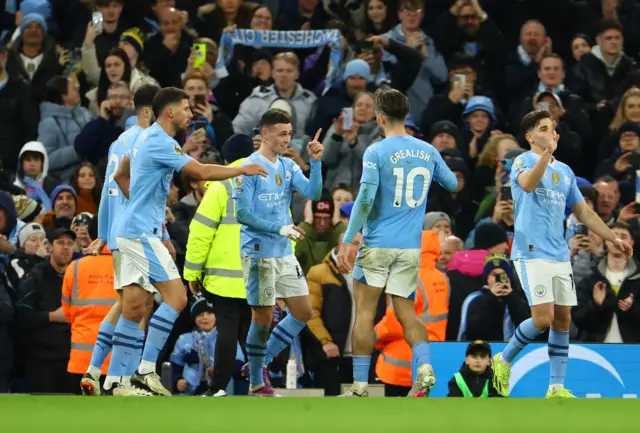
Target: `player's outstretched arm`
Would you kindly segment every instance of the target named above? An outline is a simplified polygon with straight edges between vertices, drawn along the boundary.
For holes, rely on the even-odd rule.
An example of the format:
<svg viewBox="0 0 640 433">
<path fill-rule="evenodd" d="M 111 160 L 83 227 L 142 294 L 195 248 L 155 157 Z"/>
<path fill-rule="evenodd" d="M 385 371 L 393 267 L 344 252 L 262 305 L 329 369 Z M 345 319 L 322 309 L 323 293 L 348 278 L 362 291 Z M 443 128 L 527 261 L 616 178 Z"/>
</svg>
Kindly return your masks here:
<svg viewBox="0 0 640 433">
<path fill-rule="evenodd" d="M 533 192 L 540 182 L 546 171 L 548 165 L 552 159 L 552 152 L 548 148 L 533 166 L 530 170 L 524 171 L 518 175 L 517 180 L 518 183 L 523 190 L 528 193 Z"/>
<path fill-rule="evenodd" d="M 260 175 L 267 178 L 268 173 L 266 169 L 258 164 L 252 163 L 240 166 L 233 167 L 229 167 L 214 165 L 208 165 L 202 164 L 195 160 L 191 160 L 183 166 L 182 171 L 184 171 L 191 177 L 202 180 L 210 180 L 217 181 L 224 180 L 243 175 L 248 176 Z"/>
<path fill-rule="evenodd" d="M 114 180 L 115 180 L 118 186 L 127 200 L 129 199 L 130 175 L 130 161 L 129 157 L 125 155 L 122 160 L 119 166 L 117 171 L 114 176 Z"/>
<path fill-rule="evenodd" d="M 586 203 L 584 199 L 577 202 L 571 206 L 573 212 L 577 219 L 588 227 L 592 231 L 603 239 L 603 240 L 612 242 L 616 248 L 625 253 L 630 258 L 633 254 L 633 250 L 631 246 L 616 236 L 615 234 L 602 220 Z"/>
</svg>

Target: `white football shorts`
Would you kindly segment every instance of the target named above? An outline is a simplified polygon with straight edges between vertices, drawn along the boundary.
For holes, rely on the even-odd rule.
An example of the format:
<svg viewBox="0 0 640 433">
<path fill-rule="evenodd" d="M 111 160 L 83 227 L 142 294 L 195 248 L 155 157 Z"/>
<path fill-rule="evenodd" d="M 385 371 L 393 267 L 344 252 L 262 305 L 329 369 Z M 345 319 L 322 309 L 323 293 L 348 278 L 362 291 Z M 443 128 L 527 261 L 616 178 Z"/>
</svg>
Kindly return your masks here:
<svg viewBox="0 0 640 433">
<path fill-rule="evenodd" d="M 247 301 L 250 306 L 274 306 L 277 298 L 283 299 L 309 295 L 306 279 L 301 267 L 295 256 L 292 254 L 284 257 L 262 258 L 252 258 L 245 256 L 242 260 L 242 265 L 247 295 Z"/>
<path fill-rule="evenodd" d="M 149 237 L 145 235 L 137 239 L 116 238 L 118 248 L 122 255 L 120 271 L 120 282 L 121 286 L 125 286 L 133 284 L 139 285 L 144 289 L 153 293 L 158 291 L 154 288 L 151 290 L 153 283 L 170 281 L 176 279 L 180 279 L 180 275 L 176 266 L 167 249 L 157 237 Z"/>
<path fill-rule="evenodd" d="M 530 306 L 538 305 L 548 303 L 561 306 L 573 306 L 577 305 L 577 299 L 575 286 L 572 273 L 571 262 L 560 262 L 543 259 L 518 259 L 514 261 L 514 266 Z"/>
<path fill-rule="evenodd" d="M 377 248 L 370 248 L 363 244 L 359 248 L 353 273 L 353 277 L 364 284 L 379 288 L 386 288 L 385 292 L 390 295 L 409 298 L 417 288 L 419 281 L 419 273 L 421 261 L 421 249 Z"/>
</svg>

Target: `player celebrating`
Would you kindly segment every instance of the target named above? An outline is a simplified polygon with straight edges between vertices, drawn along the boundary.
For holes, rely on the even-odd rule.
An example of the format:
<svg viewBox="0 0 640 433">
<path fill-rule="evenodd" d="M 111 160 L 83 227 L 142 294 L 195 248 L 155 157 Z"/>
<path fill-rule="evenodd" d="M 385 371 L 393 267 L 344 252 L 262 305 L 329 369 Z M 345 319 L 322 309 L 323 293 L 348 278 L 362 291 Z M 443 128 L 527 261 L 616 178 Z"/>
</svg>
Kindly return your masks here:
<svg viewBox="0 0 640 433">
<path fill-rule="evenodd" d="M 379 89 L 375 94 L 376 120 L 386 138 L 368 147 L 363 156 L 363 170 L 360 189 L 338 257 L 339 269 L 345 274 L 353 270 L 356 317 L 352 335 L 354 384 L 343 396 L 356 397 L 368 397 L 368 381 L 370 362 L 376 339 L 373 328 L 378 300 L 386 285 L 386 293 L 391 296 L 395 313 L 403 327 L 405 338 L 413 349 L 413 386 L 408 396 L 427 397 L 436 380 L 431 366 L 426 328 L 415 312 L 412 296 L 418 286 L 421 255 L 421 238 L 428 191 L 432 179 L 450 191 L 456 190 L 458 184 L 456 176 L 447 166 L 436 149 L 431 145 L 406 134 L 404 125 L 409 112 L 409 102 L 405 95 L 395 89 Z M 364 224 L 363 237 L 360 250 L 351 242 Z"/>
<path fill-rule="evenodd" d="M 241 230 L 242 263 L 247 293 L 247 300 L 252 309 L 252 321 L 247 338 L 247 351 L 250 380 L 249 395 L 271 397 L 277 396 L 266 377 L 266 365 L 300 333 L 313 314 L 305 277 L 292 249 L 291 240 L 302 239 L 303 231 L 291 223 L 290 208 L 292 188 L 311 200 L 319 200 L 322 189 L 321 158 L 324 146 L 317 140 L 322 130 L 318 130 L 314 138 L 307 147 L 311 160 L 311 172 L 309 181 L 295 162 L 280 155 L 287 149 L 292 136 L 292 127 L 289 115 L 277 109 L 271 109 L 262 116 L 260 123 L 262 143 L 258 151 L 249 156 L 245 162 L 259 162 L 264 164 L 269 174 L 267 179 L 239 177 L 235 179 L 233 196 L 236 201 L 237 219 L 243 226 Z M 289 315 L 279 323 L 268 338 L 276 298 L 284 299 L 290 311 Z"/>
<path fill-rule="evenodd" d="M 158 237 L 162 232 L 162 224 L 165 218 L 166 202 L 174 171 L 184 171 L 193 178 L 207 180 L 222 180 L 241 175 L 253 176 L 259 174 L 266 175 L 266 170 L 258 164 L 249 164 L 242 167 L 226 167 L 201 164 L 185 154 L 173 138 L 179 132 L 186 128 L 192 115 L 187 96 L 181 89 L 165 88 L 158 92 L 153 100 L 153 111 L 157 119 L 155 124 L 141 133 L 131 152 L 131 161 L 126 155 L 114 177 L 122 193 L 129 199 L 121 216 L 123 223 L 116 229 L 116 244 L 122 255 L 121 282 L 123 289 L 123 310 L 114 332 L 112 362 L 126 364 L 131 356 L 139 335 L 138 326 L 145 313 L 150 283 L 162 296 L 164 301 L 149 320 L 149 330 L 139 367 L 131 378 L 131 384 L 157 395 L 172 395 L 164 386 L 155 371 L 158 356 L 168 337 L 174 322 L 186 304 L 186 291 L 174 262 Z"/>
<path fill-rule="evenodd" d="M 106 242 L 112 253 L 114 268 L 114 286 L 120 296 L 100 325 L 99 332 L 92 356 L 90 364 L 80 383 L 81 390 L 84 395 L 100 395 L 99 381 L 101 366 L 111 350 L 114 331 L 122 310 L 122 295 L 120 283 L 120 269 L 121 257 L 116 244 L 114 222 L 122 213 L 127 200 L 121 193 L 114 179 L 115 174 L 125 155 L 129 156 L 132 146 L 142 131 L 150 126 L 153 117 L 152 102 L 159 88 L 152 85 L 145 85 L 136 91 L 134 98 L 134 105 L 136 109 L 137 121 L 135 125 L 123 133 L 119 137 L 111 146 L 109 150 L 106 180 L 103 185 L 101 204 L 98 215 L 98 238 L 85 250 L 85 254 L 97 254 L 101 252 Z M 131 387 L 114 387 L 114 383 L 118 383 L 121 377 L 127 378 L 131 376 L 135 370 L 142 348 L 144 337 L 144 331 L 140 330 L 137 335 L 136 349 L 132 351 L 133 362 L 129 362 L 128 368 L 124 368 L 120 363 L 110 363 L 108 375 L 105 384 L 105 390 L 108 395 L 115 391 L 117 395 L 122 395 L 126 388 L 127 392 L 135 395 L 148 394 L 146 391 Z"/>
<path fill-rule="evenodd" d="M 505 397 L 509 395 L 510 366 L 517 354 L 540 334 L 550 328 L 548 347 L 550 362 L 550 383 L 546 398 L 575 398 L 571 392 L 564 388 L 569 348 L 570 310 L 577 302 L 568 246 L 564 239 L 565 210 L 569 206 L 577 218 L 596 234 L 630 257 L 633 253 L 631 247 L 615 235 L 585 202 L 577 186 L 575 176 L 570 168 L 552 156 L 558 145 L 559 135 L 555 132 L 556 125 L 547 111 L 536 111 L 526 115 L 521 124 L 531 150 L 515 158 L 511 174 L 511 185 L 515 207 L 515 230 L 511 258 L 531 308 L 532 318 L 521 323 L 504 351 L 495 355 L 493 361 L 494 385 L 498 392 Z"/>
</svg>

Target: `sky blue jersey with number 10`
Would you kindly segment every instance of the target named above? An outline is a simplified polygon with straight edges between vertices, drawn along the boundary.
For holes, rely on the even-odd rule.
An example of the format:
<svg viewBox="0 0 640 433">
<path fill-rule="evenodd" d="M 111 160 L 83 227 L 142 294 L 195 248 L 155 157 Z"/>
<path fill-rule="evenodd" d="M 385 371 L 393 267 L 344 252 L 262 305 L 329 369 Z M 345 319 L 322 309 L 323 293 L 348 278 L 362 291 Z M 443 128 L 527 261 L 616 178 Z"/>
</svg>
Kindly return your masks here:
<svg viewBox="0 0 640 433">
<path fill-rule="evenodd" d="M 166 214 L 166 203 L 174 173 L 181 170 L 192 158 L 184 153 L 176 141 L 166 133 L 162 127 L 156 123 L 142 132 L 131 149 L 130 164 L 131 179 L 130 184 L 130 199 L 127 203 L 123 215 L 123 224 L 119 225 L 115 236 L 130 239 L 139 239 L 143 234 L 152 237 L 161 237 L 163 230 L 162 224 Z"/>
<path fill-rule="evenodd" d="M 108 248 L 113 251 L 117 249 L 116 240 L 116 221 L 120 222 L 122 219 L 123 211 L 126 204 L 127 200 L 120 190 L 114 178 L 115 175 L 119 168 L 124 156 L 130 157 L 130 152 L 134 143 L 144 130 L 142 127 L 135 125 L 120 135 L 117 140 L 112 143 L 109 150 L 105 181 L 103 185 L 101 199 L 101 204 L 98 215 L 98 238 L 107 241 Z"/>
<path fill-rule="evenodd" d="M 561 262 L 566 262 L 570 261 L 569 249 L 564 237 L 565 210 L 584 199 L 577 185 L 576 178 L 570 167 L 554 158 L 547 166 L 545 173 L 534 191 L 528 193 L 518 184 L 518 177 L 523 173 L 531 170 L 540 158 L 537 154 L 529 151 L 520 155 L 514 160 L 510 176 L 512 194 L 514 202 L 515 221 L 514 226 L 514 236 L 511 255 L 511 260 L 524 259 L 543 259 Z"/>
<path fill-rule="evenodd" d="M 435 147 L 411 136 L 395 136 L 387 138 L 368 147 L 363 156 L 363 169 L 361 185 L 368 184 L 377 189 L 372 207 L 364 226 L 363 241 L 369 248 L 393 248 L 410 249 L 421 248 L 421 242 L 428 191 L 432 181 L 439 182 L 446 190 L 455 190 L 458 183 L 456 176 L 448 167 Z"/>
</svg>

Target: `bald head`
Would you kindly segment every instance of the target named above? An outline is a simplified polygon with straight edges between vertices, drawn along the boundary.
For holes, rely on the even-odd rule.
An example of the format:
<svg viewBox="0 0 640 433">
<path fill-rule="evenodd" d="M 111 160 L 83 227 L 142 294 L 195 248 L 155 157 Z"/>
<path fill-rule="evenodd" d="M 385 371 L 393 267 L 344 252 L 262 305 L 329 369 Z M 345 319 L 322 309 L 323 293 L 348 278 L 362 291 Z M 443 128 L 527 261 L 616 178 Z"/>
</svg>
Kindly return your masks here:
<svg viewBox="0 0 640 433">
<path fill-rule="evenodd" d="M 547 35 L 544 27 L 538 20 L 528 20 L 521 28 L 520 39 L 520 43 L 523 47 L 526 53 L 531 57 L 535 56 L 545 43 Z"/>
<path fill-rule="evenodd" d="M 439 259 L 438 258 L 437 268 L 442 271 L 446 271 L 451 260 L 454 254 L 457 252 L 464 250 L 464 245 L 463 241 L 459 238 L 455 236 L 450 236 L 441 241 L 441 251 Z"/>
</svg>

